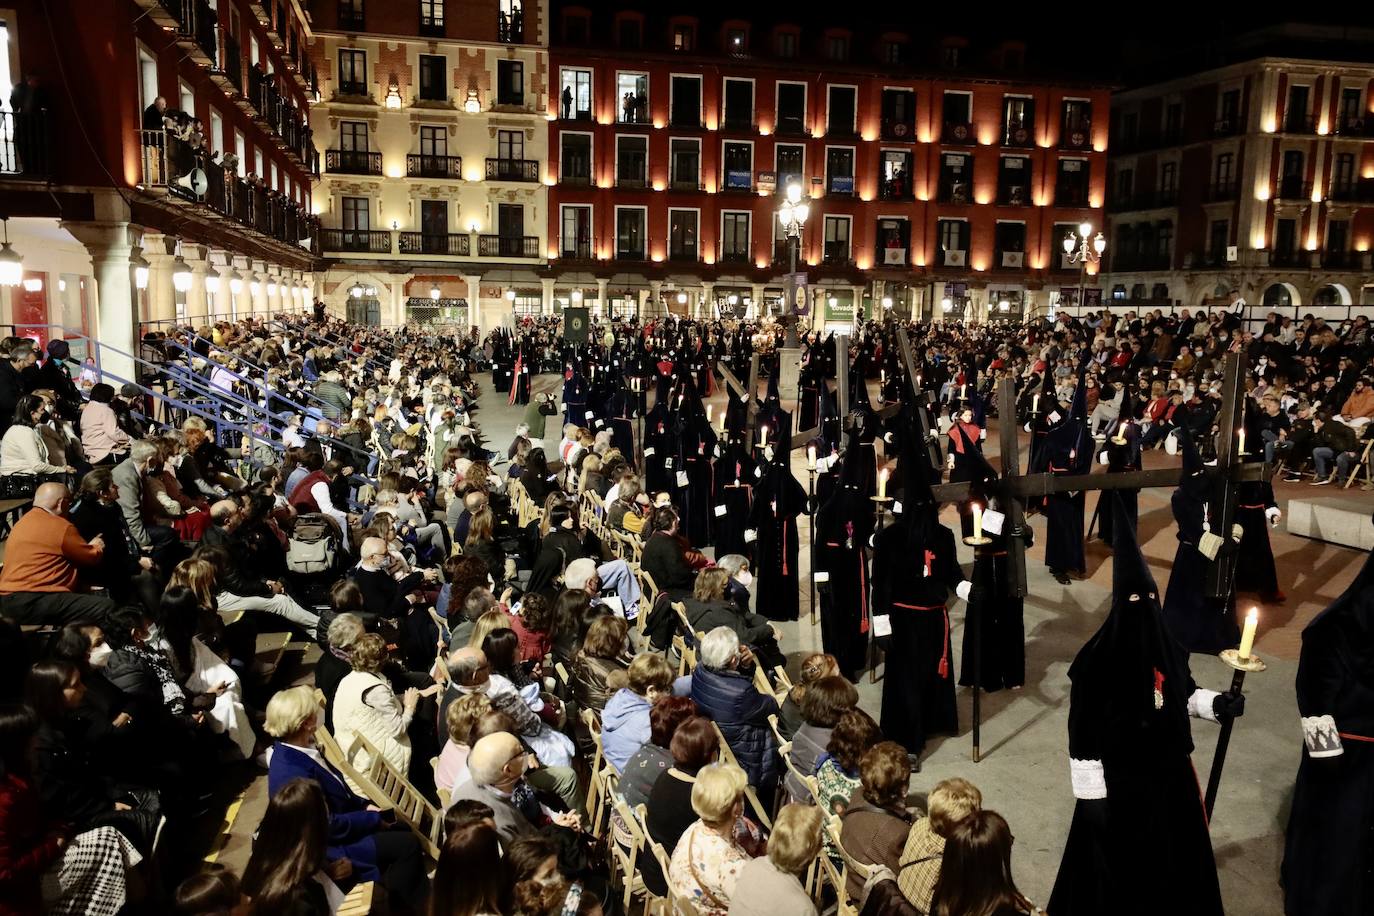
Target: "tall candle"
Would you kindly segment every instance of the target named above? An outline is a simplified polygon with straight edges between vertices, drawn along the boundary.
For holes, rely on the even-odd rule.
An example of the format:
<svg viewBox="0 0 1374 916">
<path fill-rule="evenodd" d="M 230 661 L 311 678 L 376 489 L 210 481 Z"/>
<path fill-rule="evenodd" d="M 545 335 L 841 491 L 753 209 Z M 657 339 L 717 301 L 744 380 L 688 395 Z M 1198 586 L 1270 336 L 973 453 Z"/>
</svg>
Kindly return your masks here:
<svg viewBox="0 0 1374 916">
<path fill-rule="evenodd" d="M 723 408 L 720 418 L 720 428 L 722 433 L 726 432 L 726 425 L 727 417 L 726 412 Z"/>
<path fill-rule="evenodd" d="M 712 420 L 713 405 L 707 403 L 706 408 L 706 420 L 709 426 Z"/>
<path fill-rule="evenodd" d="M 1241 454 L 1245 454 L 1245 431 L 1243 427 L 1239 431 L 1239 451 Z"/>
<path fill-rule="evenodd" d="M 886 489 L 889 473 L 888 469 L 884 468 L 879 472 L 878 481 L 877 498 L 881 500 L 886 498 Z"/>
<path fill-rule="evenodd" d="M 809 446 L 807 453 L 807 469 L 813 472 L 816 468 L 816 451 L 815 446 Z"/>
<path fill-rule="evenodd" d="M 1040 398 L 1040 395 L 1037 394 L 1033 396 L 1032 407 L 1032 414 L 1038 414 L 1038 406 Z"/>
<path fill-rule="evenodd" d="M 1239 657 L 1244 660 L 1248 660 L 1252 657 L 1253 645 L 1256 632 L 1258 616 L 1257 608 L 1252 607 L 1246 617 L 1238 653 Z"/>
<path fill-rule="evenodd" d="M 1123 421 L 1120 425 L 1118 434 L 1118 438 L 1124 439 L 1127 425 L 1127 421 Z"/>
<path fill-rule="evenodd" d="M 765 425 L 761 425 L 759 429 L 760 435 L 758 447 L 762 448 L 767 445 L 767 435 L 768 427 Z"/>
<path fill-rule="evenodd" d="M 980 539 L 983 535 L 983 507 L 976 502 L 972 504 L 973 526 L 973 539 Z"/>
</svg>

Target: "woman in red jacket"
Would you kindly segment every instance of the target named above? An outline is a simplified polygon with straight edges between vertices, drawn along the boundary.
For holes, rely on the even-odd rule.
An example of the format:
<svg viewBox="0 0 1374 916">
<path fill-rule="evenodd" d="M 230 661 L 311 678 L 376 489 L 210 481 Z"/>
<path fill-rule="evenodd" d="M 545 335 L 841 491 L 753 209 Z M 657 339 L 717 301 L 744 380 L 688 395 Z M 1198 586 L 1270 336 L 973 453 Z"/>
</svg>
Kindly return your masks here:
<svg viewBox="0 0 1374 916">
<path fill-rule="evenodd" d="M 41 888 L 42 876 L 60 859 L 68 838 L 60 827 L 45 823 L 39 793 L 31 777 L 31 751 L 39 722 L 34 712 L 26 706 L 7 704 L 0 708 L 0 799 L 0 915 L 37 913 L 44 911 Z"/>
</svg>

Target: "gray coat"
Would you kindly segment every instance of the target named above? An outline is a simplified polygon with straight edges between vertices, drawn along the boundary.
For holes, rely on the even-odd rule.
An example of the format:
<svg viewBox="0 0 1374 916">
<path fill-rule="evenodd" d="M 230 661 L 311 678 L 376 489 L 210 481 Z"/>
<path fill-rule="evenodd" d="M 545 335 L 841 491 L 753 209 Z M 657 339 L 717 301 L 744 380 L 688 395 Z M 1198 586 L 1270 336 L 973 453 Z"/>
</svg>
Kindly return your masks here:
<svg viewBox="0 0 1374 916">
<path fill-rule="evenodd" d="M 790 916 L 815 916 L 818 910 L 796 876 L 779 871 L 765 855 L 748 861 L 740 872 L 730 899 L 729 916 L 773 916 L 786 913 Z"/>
<path fill-rule="evenodd" d="M 469 780 L 463 784 L 454 788 L 450 804 L 463 800 L 474 800 L 487 805 L 493 810 L 495 822 L 503 848 L 509 848 L 510 843 L 522 836 L 532 834 L 536 829 L 521 812 L 507 799 L 503 798 L 489 787 L 476 785 Z"/>
<path fill-rule="evenodd" d="M 146 529 L 142 515 L 142 507 L 145 481 L 131 457 L 118 463 L 112 470 L 113 481 L 119 488 L 118 504 L 122 512 L 130 534 L 136 543 L 142 547 L 151 547 L 152 541 Z"/>
</svg>

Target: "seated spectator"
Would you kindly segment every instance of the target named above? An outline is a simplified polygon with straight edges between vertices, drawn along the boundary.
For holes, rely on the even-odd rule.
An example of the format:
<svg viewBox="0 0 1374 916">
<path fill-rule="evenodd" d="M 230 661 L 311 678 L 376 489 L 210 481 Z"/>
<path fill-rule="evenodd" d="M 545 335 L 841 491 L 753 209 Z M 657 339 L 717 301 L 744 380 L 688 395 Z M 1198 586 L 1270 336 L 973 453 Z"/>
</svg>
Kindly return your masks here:
<svg viewBox="0 0 1374 916">
<path fill-rule="evenodd" d="M 242 568 L 234 558 L 243 554 L 241 550 L 233 552 L 222 546 L 212 546 L 209 542 L 217 528 L 211 527 L 194 557 L 210 562 L 215 574 L 211 585 L 217 608 L 221 613 L 244 612 L 262 612 L 280 617 L 309 634 L 316 634 L 319 626 L 319 616 L 304 608 L 286 592 L 281 581 L 257 579 L 250 570 Z"/>
<path fill-rule="evenodd" d="M 494 709 L 509 714 L 516 724 L 515 734 L 531 748 L 544 767 L 571 767 L 574 748 L 573 741 L 540 718 L 532 704 L 542 705 L 537 689 L 529 688 L 522 694 L 506 678 L 491 673 L 489 663 L 481 649 L 466 646 L 449 654 L 447 675 L 448 687 L 444 692 L 440 707 L 440 721 L 445 721 L 447 706 L 462 696 L 476 693 L 488 695 Z"/>
<path fill-rule="evenodd" d="M 387 658 L 386 642 L 379 635 L 369 633 L 360 637 L 354 645 L 350 660 L 353 670 L 339 683 L 334 700 L 335 736 L 357 770 L 366 772 L 370 762 L 370 753 L 363 750 L 352 752 L 354 734 L 362 734 L 378 752 L 401 773 L 409 773 L 412 765 L 412 750 L 408 730 L 421 694 L 417 688 L 408 688 L 400 698 L 395 695 L 390 681 L 380 673 Z"/>
<path fill-rule="evenodd" d="M 575 826 L 579 822 L 576 815 L 550 815 L 539 802 L 523 779 L 528 761 L 523 747 L 513 734 L 499 732 L 481 737 L 472 747 L 468 760 L 470 780 L 454 789 L 453 798 L 455 802 L 464 800 L 481 802 L 491 807 L 495 814 L 495 825 L 504 846 L 548 823 Z"/>
<path fill-rule="evenodd" d="M 454 620 L 449 622 L 451 627 L 456 626 L 468 594 L 475 587 L 487 587 L 492 575 L 484 561 L 476 557 L 459 555 L 450 557 L 442 564 L 446 581 L 435 601 L 435 610 L 442 617 L 447 619 L 451 608 L 456 611 Z"/>
<path fill-rule="evenodd" d="M 479 586 L 471 589 L 468 593 L 462 607 L 462 613 L 456 623 L 450 623 L 450 645 L 467 645 L 480 648 L 481 642 L 490 631 L 500 625 L 505 625 L 493 615 L 502 611 L 500 603 L 488 588 Z M 479 623 L 484 618 L 488 619 L 482 630 L 478 632 Z"/>
<path fill-rule="evenodd" d="M 81 410 L 81 442 L 87 461 L 94 466 L 114 464 L 123 458 L 130 445 L 130 438 L 119 426 L 118 419 L 111 405 L 114 398 L 114 388 L 108 384 L 98 383 L 91 388 L 88 401 Z"/>
<path fill-rule="evenodd" d="M 185 555 L 176 533 L 172 528 L 155 524 L 143 514 L 148 477 L 161 473 L 161 448 L 149 440 L 138 440 L 131 445 L 129 456 L 113 468 L 113 481 L 118 487 L 118 500 L 130 538 L 140 554 L 148 556 L 164 570 L 170 569 Z"/>
<path fill-rule="evenodd" d="M 674 672 L 662 655 L 646 652 L 634 657 L 626 672 L 628 685 L 616 690 L 605 705 L 601 718 L 603 747 L 607 762 L 619 773 L 623 772 L 628 762 L 647 744 L 653 741 L 652 710 L 660 700 L 670 697 Z M 667 736 L 660 748 L 667 749 Z"/>
<path fill-rule="evenodd" d="M 748 559 L 738 554 L 729 554 L 717 559 L 717 566 L 724 570 L 729 577 L 725 591 L 725 598 L 735 604 L 741 617 L 749 618 L 751 599 L 749 588 L 754 581 L 749 569 Z"/>
<path fill-rule="evenodd" d="M 819 760 L 816 771 L 821 796 L 817 803 L 833 814 L 842 814 L 860 786 L 860 760 L 867 751 L 882 740 L 882 733 L 876 722 L 861 709 L 851 708 L 842 714 L 833 731 L 825 753 Z"/>
<path fill-rule="evenodd" d="M 172 528 L 179 539 L 200 541 L 211 522 L 209 514 L 210 503 L 203 499 L 193 499 L 183 490 L 174 470 L 183 459 L 181 443 L 169 436 L 157 440 L 159 463 L 144 477 L 145 488 L 142 514 L 152 525 Z"/>
<path fill-rule="evenodd" d="M 345 858 L 328 859 L 329 812 L 321 786 L 314 780 L 297 777 L 273 793 L 254 839 L 252 853 L 244 871 L 241 891 L 252 899 L 254 911 L 261 913 L 289 913 L 295 916 L 330 916 L 345 896 L 336 882 L 345 882 L 352 874 L 352 864 Z"/>
<path fill-rule="evenodd" d="M 44 399 L 33 393 L 19 399 L 12 421 L 0 442 L 0 476 L 20 474 L 38 476 L 72 474 L 76 469 L 68 463 L 64 453 L 50 453 L 49 447 L 37 428 L 52 421 L 52 412 Z"/>
<path fill-rule="evenodd" d="M 513 884 L 510 878 L 508 864 L 503 861 L 500 835 L 494 825 L 483 822 L 461 826 L 446 833 L 437 863 L 428 913 L 449 916 L 483 916 L 507 912 L 502 903 L 510 895 Z"/>
<path fill-rule="evenodd" d="M 584 557 L 572 561 L 564 572 L 564 584 L 567 589 L 584 591 L 591 597 L 593 604 L 606 608 L 629 621 L 637 619 L 641 595 L 636 576 L 624 559 L 615 559 L 599 564 L 591 558 Z"/>
<path fill-rule="evenodd" d="M 380 880 L 394 899 L 414 904 L 423 899 L 426 882 L 420 845 L 408 828 L 396 826 L 394 812 L 381 812 L 353 792 L 342 774 L 323 758 L 316 746 L 317 708 L 311 688 L 302 686 L 280 691 L 268 702 L 264 730 L 277 739 L 269 756 L 268 787 L 272 796 L 294 780 L 307 779 L 320 785 L 327 807 L 328 824 L 326 857 L 332 861 L 346 858 L 354 867 L 348 884 Z"/>
<path fill-rule="evenodd" d="M 429 668 L 435 655 L 439 632 L 428 612 L 423 590 L 438 574 L 434 570 L 412 571 L 398 578 L 397 564 L 385 541 L 376 537 L 368 537 L 362 541 L 360 561 L 348 574 L 362 593 L 364 605 L 384 618 L 397 621 L 400 627 L 399 645 L 407 667 L 417 670 Z"/>
<path fill-rule="evenodd" d="M 680 839 L 697 817 L 692 804 L 692 793 L 699 770 L 719 759 L 720 750 L 719 739 L 710 719 L 697 715 L 681 723 L 669 743 L 674 764 L 655 781 L 646 804 L 645 825 L 649 838 L 661 845 L 665 850 L 675 850 Z M 654 856 L 646 856 L 640 861 L 645 886 L 654 894 L 662 896 L 667 893 L 666 877 L 662 873 Z"/>
<path fill-rule="evenodd" d="M 767 855 L 752 859 L 740 870 L 730 902 L 729 916 L 770 916 L 781 913 L 817 916 L 817 907 L 798 876 L 806 872 L 820 851 L 822 843 L 822 813 L 816 806 L 794 803 L 783 806 L 776 819 L 769 837 Z"/>
<path fill-rule="evenodd" d="M 493 597 L 490 608 L 479 616 L 475 622 L 468 643 L 469 647 L 482 649 L 488 636 L 498 630 L 508 629 L 509 618 L 499 603 Z"/>
<path fill-rule="evenodd" d="M 650 575 L 659 590 L 666 592 L 676 600 L 691 594 L 698 567 L 705 565 L 698 560 L 699 556 L 679 533 L 679 520 L 676 512 L 670 507 L 663 507 L 655 510 L 652 516 L 651 533 L 645 543 L 642 554 L 641 569 Z"/>
<path fill-rule="evenodd" d="M 740 613 L 738 605 L 727 597 L 726 590 L 731 581 L 730 575 L 725 569 L 717 567 L 703 570 L 696 577 L 692 597 L 684 601 L 689 622 L 695 632 L 707 632 L 723 625 L 734 631 L 742 644 L 749 646 L 758 662 L 768 671 L 785 665 L 786 659 L 778 645 L 779 631 L 761 615 L 748 612 Z"/>
<path fill-rule="evenodd" d="M 565 589 L 559 593 L 553 605 L 552 652 L 554 660 L 568 666 L 572 665 L 574 656 L 580 647 L 592 622 L 608 612 L 606 608 L 593 605 L 590 597 L 585 590 Z"/>
<path fill-rule="evenodd" d="M 946 841 L 939 877 L 933 892 L 933 912 L 942 916 L 966 913 L 987 913 L 993 916 L 1025 916 L 1040 912 L 1017 888 L 1013 880 L 1010 860 L 1013 838 L 1006 820 L 998 812 L 980 809 L 972 812 L 953 828 Z"/>
<path fill-rule="evenodd" d="M 288 494 L 288 501 L 298 515 L 321 514 L 333 520 L 341 540 L 341 545 L 346 552 L 350 550 L 349 531 L 350 523 L 343 507 L 336 504 L 331 491 L 331 482 L 339 477 L 342 467 L 337 461 L 324 462 L 318 453 L 307 451 L 302 461 L 308 472 Z"/>
<path fill-rule="evenodd" d="M 315 686 L 326 696 L 326 727 L 333 733 L 333 701 L 339 684 L 352 670 L 351 660 L 352 652 L 357 642 L 367 631 L 363 617 L 355 612 L 340 610 L 340 583 L 335 586 L 331 597 L 336 611 L 326 629 L 325 644 L 314 671 Z M 347 583 L 355 594 L 357 587 Z"/>
<path fill-rule="evenodd" d="M 519 661 L 542 665 L 545 658 L 553 650 L 550 632 L 552 625 L 552 609 L 549 602 L 543 596 L 531 594 L 524 596 L 510 614 L 511 626 L 519 639 Z"/>
<path fill-rule="evenodd" d="M 492 710 L 490 700 L 483 694 L 468 694 L 449 705 L 445 713 L 445 722 L 448 738 L 442 749 L 435 770 L 435 783 L 437 787 L 449 792 L 455 787 L 468 779 L 467 761 L 473 741 L 472 734 L 479 720 Z"/>
<path fill-rule="evenodd" d="M 104 627 L 116 607 L 108 598 L 78 592 L 80 572 L 98 570 L 105 548 L 104 540 L 98 536 L 91 542 L 85 541 L 68 517 L 71 502 L 67 486 L 57 483 L 43 483 L 35 491 L 33 508 L 15 524 L 8 539 L 4 565 L 0 570 L 0 613 L 19 624 L 61 624 L 88 621 Z"/>
<path fill-rule="evenodd" d="M 558 498 L 546 510 L 543 517 L 549 531 L 542 539 L 539 551 L 532 566 L 531 573 L 526 590 L 530 592 L 544 592 L 548 598 L 556 593 L 556 581 L 574 561 L 586 556 L 587 552 L 580 537 L 579 522 L 576 507 Z"/>
<path fill-rule="evenodd" d="M 899 867 L 900 858 L 914 819 L 905 804 L 910 778 L 911 766 L 906 750 L 895 742 L 883 741 L 866 751 L 859 763 L 861 787 L 840 816 L 842 824 L 840 841 L 848 855 L 861 864 L 882 866 L 895 872 Z M 863 882 L 851 871 L 848 891 L 853 899 L 861 897 Z"/>
<path fill-rule="evenodd" d="M 607 505 L 607 521 L 611 528 L 638 536 L 642 534 L 650 505 L 648 497 L 644 494 L 638 481 L 631 472 L 619 484 L 615 500 Z"/>
<path fill-rule="evenodd" d="M 659 695 L 650 709 L 650 740 L 638 748 L 619 771 L 621 775 L 618 785 L 620 794 L 631 808 L 646 803 L 658 778 L 674 764 L 670 744 L 680 724 L 697 715 L 695 704 L 687 698 Z M 648 657 L 662 660 L 658 655 Z"/>
<path fill-rule="evenodd" d="M 669 879 L 675 893 L 691 899 L 700 913 L 710 916 L 726 916 L 739 875 L 751 856 L 736 839 L 736 825 L 744 810 L 744 790 L 749 785 L 745 772 L 733 764 L 713 763 L 702 768 L 697 775 L 691 794 L 692 808 L 699 818 L 689 826 L 678 841 L 669 861 Z"/>
<path fill-rule="evenodd" d="M 227 916 L 243 905 L 243 896 L 238 877 L 221 863 L 205 863 L 200 871 L 182 881 L 176 889 L 173 900 L 173 910 L 176 916 Z"/>
<path fill-rule="evenodd" d="M 579 706 L 600 711 L 605 707 L 612 694 L 626 685 L 625 673 L 630 661 L 628 654 L 628 626 L 624 618 L 605 613 L 592 623 L 581 646 L 573 659 L 572 678 L 572 693 Z"/>
<path fill-rule="evenodd" d="M 808 687 L 801 703 L 804 723 L 793 736 L 789 758 L 793 767 L 800 773 L 806 775 L 814 774 L 820 759 L 827 751 L 835 727 L 844 713 L 858 706 L 858 693 L 854 685 L 841 676 L 832 676 L 821 679 Z M 794 802 L 813 803 L 810 790 L 789 771 L 786 778 L 789 793 Z"/>
<path fill-rule="evenodd" d="M 466 537 L 463 543 L 463 554 L 480 558 L 485 562 L 499 585 L 512 578 L 514 567 L 508 565 L 505 552 L 494 536 L 494 523 L 491 510 L 484 506 L 472 516 Z"/>
<path fill-rule="evenodd" d="M 1374 418 L 1374 390 L 1368 378 L 1357 378 L 1350 394 L 1343 403 L 1338 414 L 1333 419 L 1359 430 Z"/>
<path fill-rule="evenodd" d="M 779 713 L 779 730 L 785 739 L 790 740 L 804 721 L 800 703 L 810 685 L 823 678 L 840 674 L 837 661 L 832 654 L 816 653 L 803 658 L 798 680 L 781 705 Z"/>
<path fill-rule="evenodd" d="M 216 643 L 216 631 L 223 627 L 214 609 L 203 605 L 192 590 L 183 586 L 173 586 L 164 590 L 156 618 L 168 649 L 167 653 L 176 681 L 187 695 L 190 707 L 204 713 L 208 725 L 213 733 L 227 736 L 230 746 L 227 756 L 231 759 L 247 759 L 253 756 L 256 740 L 244 702 L 242 684 L 235 670 L 206 643 Z"/>
<path fill-rule="evenodd" d="M 546 461 L 545 453 L 542 448 L 532 448 L 525 460 L 524 469 L 519 478 L 529 498 L 537 505 L 542 505 L 550 493 L 555 491 L 556 487 Z"/>
<path fill-rule="evenodd" d="M 718 726 L 736 759 L 749 776 L 749 784 L 757 788 L 764 797 L 770 797 L 776 782 L 778 764 L 775 739 L 768 722 L 768 716 L 778 712 L 778 704 L 773 696 L 759 693 L 753 682 L 754 661 L 747 648 L 742 647 L 734 631 L 727 627 L 718 627 L 705 635 L 699 648 L 698 665 L 692 673 L 690 695 L 700 710 Z"/>
<path fill-rule="evenodd" d="M 451 500 L 446 510 L 446 520 L 450 528 L 454 540 L 459 543 L 466 543 L 470 531 L 471 519 L 478 512 L 488 507 L 488 495 L 480 490 L 473 489 L 465 493 L 460 500 Z"/>
<path fill-rule="evenodd" d="M 130 896 L 129 873 L 141 860 L 140 854 L 114 827 L 102 826 L 74 836 L 71 827 L 45 813 L 31 758 L 41 721 L 31 708 L 14 704 L 0 704 L 0 902 L 0 910 L 11 914 L 50 912 L 81 913 L 119 910 Z"/>
<path fill-rule="evenodd" d="M 981 810 L 982 798 L 978 789 L 966 780 L 957 777 L 940 781 L 930 792 L 927 800 L 928 814 L 913 825 L 906 840 L 897 871 L 897 883 L 904 897 L 921 913 L 931 913 L 933 892 L 939 877 L 947 837 L 972 814 Z"/>
<path fill-rule="evenodd" d="M 590 453 L 583 458 L 581 465 L 581 476 L 576 490 L 578 493 L 589 492 L 596 494 L 598 498 L 603 498 L 609 487 L 609 483 L 601 472 L 602 464 L 600 457 Z"/>
<path fill-rule="evenodd" d="M 70 719 L 82 703 L 84 688 L 78 670 L 66 662 L 37 662 L 28 673 L 24 698 L 39 720 L 31 747 L 33 766 L 46 820 L 67 824 L 76 834 L 102 827 L 115 827 L 142 855 L 150 852 L 162 809 L 157 792 L 149 788 L 90 778 L 99 768 L 87 749 L 71 737 Z"/>
<path fill-rule="evenodd" d="M 213 440 L 203 419 L 194 416 L 187 419 L 182 425 L 188 460 L 185 464 L 191 464 L 190 472 L 195 475 L 194 479 L 210 486 L 214 496 L 223 497 L 244 489 L 245 482 L 231 471 L 229 454 Z M 211 498 L 211 493 L 205 493 L 206 498 Z"/>
<path fill-rule="evenodd" d="M 160 585 L 151 557 L 132 555 L 126 535 L 122 512 L 118 504 L 119 491 L 109 467 L 101 467 L 91 471 L 82 478 L 79 498 L 71 511 L 71 519 L 81 537 L 90 542 L 99 536 L 105 545 L 99 566 L 90 572 L 92 583 L 105 588 L 116 601 L 122 604 L 137 600 L 150 612 L 157 607 Z"/>
</svg>

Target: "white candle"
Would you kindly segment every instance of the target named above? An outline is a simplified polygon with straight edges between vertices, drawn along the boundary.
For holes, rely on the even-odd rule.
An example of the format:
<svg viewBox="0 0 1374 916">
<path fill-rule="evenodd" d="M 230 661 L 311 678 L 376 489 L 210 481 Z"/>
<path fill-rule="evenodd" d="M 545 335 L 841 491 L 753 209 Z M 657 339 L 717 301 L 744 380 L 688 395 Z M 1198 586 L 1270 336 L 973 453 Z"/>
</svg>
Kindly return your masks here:
<svg viewBox="0 0 1374 916">
<path fill-rule="evenodd" d="M 809 446 L 807 454 L 807 469 L 813 472 L 816 468 L 816 451 L 815 446 Z"/>
<path fill-rule="evenodd" d="M 707 403 L 706 408 L 706 420 L 709 426 L 712 420 L 713 405 Z"/>
<path fill-rule="evenodd" d="M 1125 434 L 1127 423 L 1125 420 L 1120 425 L 1118 434 L 1118 438 L 1125 439 Z"/>
<path fill-rule="evenodd" d="M 980 539 L 983 535 L 983 507 L 976 502 L 972 504 L 973 526 L 973 539 Z"/>
<path fill-rule="evenodd" d="M 766 425 L 761 425 L 759 430 L 760 432 L 760 436 L 758 444 L 758 447 L 762 448 L 767 445 L 767 433 L 768 429 Z"/>
<path fill-rule="evenodd" d="M 1252 657 L 1253 645 L 1256 632 L 1258 616 L 1257 608 L 1252 607 L 1246 617 L 1238 653 L 1239 657 L 1243 660 L 1248 660 Z"/>
<path fill-rule="evenodd" d="M 1243 427 L 1239 431 L 1239 451 L 1241 454 L 1245 454 L 1245 431 Z"/>
<path fill-rule="evenodd" d="M 1040 395 L 1037 394 L 1033 396 L 1032 407 L 1032 414 L 1038 414 L 1038 406 L 1040 398 Z"/>
<path fill-rule="evenodd" d="M 726 432 L 726 423 L 727 419 L 726 412 L 723 408 L 720 418 L 720 428 L 722 433 Z"/>
<path fill-rule="evenodd" d="M 889 473 L 888 469 L 884 468 L 879 472 L 878 481 L 877 498 L 881 500 L 885 498 L 886 494 L 886 489 Z"/>
</svg>

